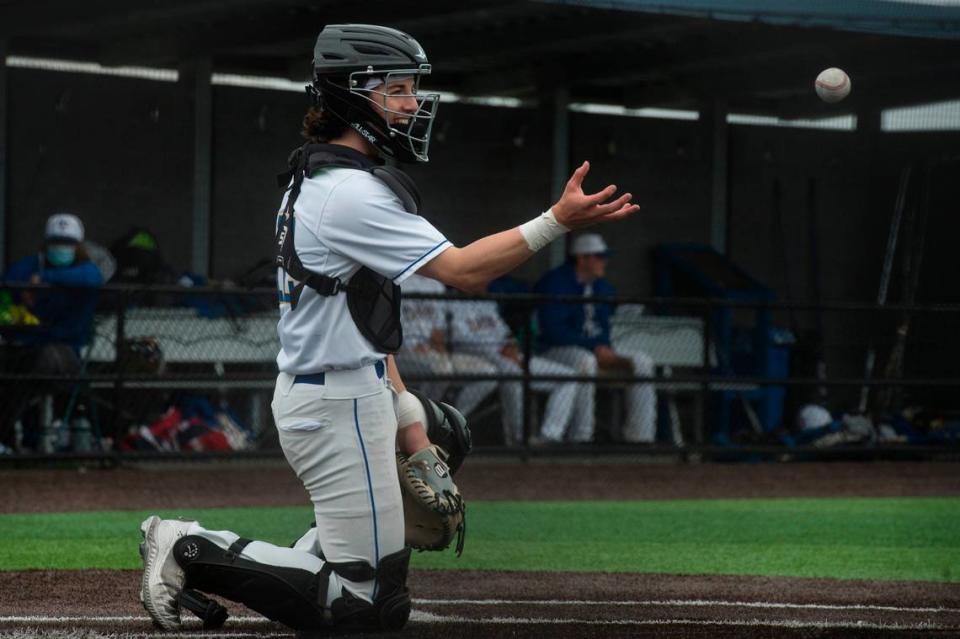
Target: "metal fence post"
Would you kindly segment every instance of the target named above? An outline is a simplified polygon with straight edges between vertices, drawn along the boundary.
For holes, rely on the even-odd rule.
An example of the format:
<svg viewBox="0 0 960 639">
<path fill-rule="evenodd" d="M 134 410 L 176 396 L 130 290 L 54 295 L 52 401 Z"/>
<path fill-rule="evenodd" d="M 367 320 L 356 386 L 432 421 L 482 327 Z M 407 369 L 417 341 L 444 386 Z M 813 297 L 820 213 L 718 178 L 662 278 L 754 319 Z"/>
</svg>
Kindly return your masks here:
<svg viewBox="0 0 960 639">
<path fill-rule="evenodd" d="M 121 430 L 123 387 L 124 370 L 125 362 L 123 355 L 123 348 L 125 339 L 126 291 L 117 291 L 116 313 L 117 317 L 115 339 L 115 372 L 113 393 L 114 397 L 114 415 L 112 423 L 112 434 L 114 438 L 118 437 Z"/>
<path fill-rule="evenodd" d="M 711 351 L 713 324 L 712 318 L 713 312 L 712 303 L 708 301 L 704 309 L 703 348 L 703 362 L 702 371 L 703 379 L 701 383 L 700 400 L 700 413 L 695 440 L 698 446 L 704 446 L 711 417 L 710 399 Z"/>
<path fill-rule="evenodd" d="M 530 363 L 532 356 L 532 344 L 533 340 L 532 327 L 534 304 L 527 302 L 526 307 L 526 322 L 523 349 L 523 379 L 522 386 L 523 436 L 522 447 L 524 460 L 526 460 L 529 450 L 529 442 L 531 434 L 531 408 L 530 393 L 531 389 L 530 368 Z"/>
</svg>

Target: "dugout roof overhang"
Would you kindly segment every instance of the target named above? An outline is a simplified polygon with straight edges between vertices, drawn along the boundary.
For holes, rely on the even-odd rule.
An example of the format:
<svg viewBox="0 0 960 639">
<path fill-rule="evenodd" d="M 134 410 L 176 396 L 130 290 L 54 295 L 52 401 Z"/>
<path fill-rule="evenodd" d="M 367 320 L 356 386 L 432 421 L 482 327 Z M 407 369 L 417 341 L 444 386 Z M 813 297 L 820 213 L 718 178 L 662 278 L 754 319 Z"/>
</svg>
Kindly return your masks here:
<svg viewBox="0 0 960 639">
<path fill-rule="evenodd" d="M 88 3 L 69 0 L 0 1 L 0 40 L 9 55 L 95 61 L 107 66 L 132 65 L 175 68 L 192 59 L 211 59 L 213 71 L 306 79 L 315 36 L 325 22 L 374 22 L 402 28 L 420 39 L 435 66 L 430 87 L 466 95 L 502 95 L 530 98 L 563 86 L 571 101 L 604 103 L 635 107 L 695 108 L 707 101 L 722 100 L 729 110 L 787 117 L 830 115 L 838 112 L 816 99 L 811 84 L 818 71 L 829 66 L 843 67 L 853 77 L 854 93 L 842 104 L 846 113 L 960 97 L 960 6 L 879 0 L 561 0 L 533 1 L 477 0 L 465 3 L 425 0 L 416 3 L 328 0 L 106 0 Z"/>
</svg>

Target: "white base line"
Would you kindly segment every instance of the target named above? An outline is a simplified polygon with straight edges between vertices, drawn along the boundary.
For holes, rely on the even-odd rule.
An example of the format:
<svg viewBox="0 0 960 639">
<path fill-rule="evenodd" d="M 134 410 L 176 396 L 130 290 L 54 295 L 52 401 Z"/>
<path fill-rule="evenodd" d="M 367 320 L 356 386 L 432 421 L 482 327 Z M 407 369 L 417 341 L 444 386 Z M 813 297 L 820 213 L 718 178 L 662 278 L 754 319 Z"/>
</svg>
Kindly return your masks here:
<svg viewBox="0 0 960 639">
<path fill-rule="evenodd" d="M 410 618 L 411 622 L 424 624 L 443 623 L 514 625 L 663 626 L 667 625 L 776 627 L 780 628 L 910 630 L 956 630 L 960 628 L 927 622 L 909 624 L 856 621 L 816 621 L 747 619 L 743 620 L 665 619 L 650 619 L 632 620 L 562 619 L 531 617 L 502 617 L 480 618 L 451 615 L 440 615 L 426 611 L 413 610 Z M 766 608 L 842 610 L 877 610 L 903 612 L 960 612 L 951 608 L 919 608 L 859 605 L 842 606 L 836 605 L 690 600 L 597 601 L 459 599 L 415 599 L 413 603 L 423 605 L 581 605 L 652 606 L 656 605 L 679 606 L 716 606 Z M 148 616 L 61 616 L 19 615 L 15 616 L 0 616 L 0 623 L 18 623 L 43 625 L 66 623 L 111 623 L 128 624 L 150 623 Z M 190 618 L 185 620 L 183 633 L 164 633 L 162 637 L 192 639 L 198 636 L 192 630 L 200 630 L 200 621 Z M 260 616 L 237 616 L 230 619 L 233 623 L 264 625 L 274 623 Z M 203 633 L 203 638 L 216 639 L 233 637 L 244 632 L 242 628 L 237 628 L 237 632 Z M 291 633 L 257 633 L 264 638 L 291 637 Z"/>
<path fill-rule="evenodd" d="M 412 611 L 410 622 L 429 624 L 440 623 L 510 625 L 579 625 L 602 626 L 707 626 L 761 627 L 800 629 L 865 629 L 888 630 L 960 630 L 957 626 L 947 626 L 923 622 L 916 624 L 893 624 L 858 621 L 808 621 L 790 620 L 780 621 L 756 619 L 740 620 L 662 619 L 625 620 L 561 619 L 526 617 L 505 617 L 475 618 L 452 615 L 441 615 L 420 611 Z M 0 622 L 31 623 L 41 625 L 64 623 L 97 622 L 120 623 L 125 622 L 150 623 L 149 617 L 125 616 L 106 617 L 80 616 L 48 617 L 40 616 L 0 616 Z M 177 638 L 194 639 L 202 629 L 199 622 L 190 621 L 182 629 L 188 632 L 175 633 L 156 631 L 156 635 L 172 639 Z M 249 633 L 238 627 L 235 632 L 213 633 L 203 630 L 202 639 L 221 639 Z M 229 621 L 259 624 L 273 623 L 261 617 L 232 617 Z M 293 633 L 258 633 L 258 637 L 271 638 L 291 637 Z"/>
<path fill-rule="evenodd" d="M 134 616 L 130 615 L 122 616 L 57 616 L 23 615 L 21 616 L 0 616 L 0 623 L 38 623 L 45 624 L 72 622 L 141 623 L 139 622 L 151 622 L 151 618 L 147 616 Z M 248 624 L 268 624 L 275 623 L 268 619 L 258 616 L 230 616 L 227 623 L 234 622 Z M 187 627 L 194 626 L 201 627 L 201 620 L 185 616 L 183 625 Z"/>
<path fill-rule="evenodd" d="M 178 632 L 174 631 L 165 631 L 152 628 L 148 631 L 128 631 L 121 634 L 115 631 L 108 631 L 100 633 L 89 629 L 83 629 L 80 637 L 87 639 L 132 639 L 142 637 L 156 637 L 164 639 L 236 639 L 240 637 L 255 637 L 259 639 L 278 639 L 295 638 L 296 634 L 292 631 L 284 633 L 256 633 L 240 630 L 233 632 L 213 632 L 204 630 L 198 625 L 195 629 Z M 49 629 L 49 635 L 36 634 L 26 635 L 30 639 L 42 639 L 49 636 L 62 637 L 56 629 Z M 8 638 L 17 635 L 4 634 L 0 630 L 0 637 Z M 65 629 L 60 632 L 81 631 L 81 629 Z"/>
<path fill-rule="evenodd" d="M 915 624 L 892 624 L 858 621 L 808 621 L 790 620 L 780 621 L 756 619 L 744 620 L 661 619 L 624 620 L 564 619 L 505 617 L 483 618 L 432 615 L 428 613 L 413 613 L 410 619 L 417 622 L 520 625 L 536 624 L 541 625 L 651 626 L 678 625 L 715 626 L 745 626 L 802 629 L 808 628 L 825 629 L 855 629 L 900 630 L 960 630 L 958 626 L 943 626 L 926 622 Z"/>
<path fill-rule="evenodd" d="M 412 603 L 427 605 L 463 605 L 486 606 L 517 605 L 562 606 L 572 605 L 589 606 L 638 606 L 723 607 L 824 610 L 843 611 L 882 611 L 916 613 L 960 613 L 959 608 L 931 607 L 906 607 L 858 604 L 843 605 L 837 604 L 809 604 L 712 600 L 686 600 L 678 599 L 656 600 L 609 601 L 585 600 L 512 600 L 490 599 L 414 599 Z"/>
</svg>

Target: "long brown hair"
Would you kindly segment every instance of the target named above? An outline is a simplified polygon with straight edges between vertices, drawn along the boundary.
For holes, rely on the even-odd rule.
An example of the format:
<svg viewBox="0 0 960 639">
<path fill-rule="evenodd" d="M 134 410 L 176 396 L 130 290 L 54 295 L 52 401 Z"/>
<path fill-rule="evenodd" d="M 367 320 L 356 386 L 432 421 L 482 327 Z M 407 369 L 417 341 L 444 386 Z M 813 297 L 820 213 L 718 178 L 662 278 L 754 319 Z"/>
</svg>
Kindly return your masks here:
<svg viewBox="0 0 960 639">
<path fill-rule="evenodd" d="M 301 135 L 312 143 L 324 143 L 341 136 L 347 130 L 348 125 L 332 114 L 324 111 L 320 108 L 311 106 L 307 111 L 303 119 Z"/>
</svg>

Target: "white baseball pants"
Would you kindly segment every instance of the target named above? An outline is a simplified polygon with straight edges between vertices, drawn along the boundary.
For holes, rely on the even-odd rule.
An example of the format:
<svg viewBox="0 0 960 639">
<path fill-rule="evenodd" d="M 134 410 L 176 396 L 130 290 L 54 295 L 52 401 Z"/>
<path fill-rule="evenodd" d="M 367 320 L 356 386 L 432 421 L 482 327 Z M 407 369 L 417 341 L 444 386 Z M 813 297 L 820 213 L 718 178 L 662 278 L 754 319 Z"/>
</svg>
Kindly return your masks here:
<svg viewBox="0 0 960 639">
<path fill-rule="evenodd" d="M 319 572 L 325 558 L 332 562 L 364 561 L 376 568 L 380 558 L 404 548 L 403 511 L 395 458 L 397 422 L 394 406 L 394 395 L 382 367 L 369 366 L 358 370 L 326 372 L 323 384 L 294 382 L 294 376 L 282 373 L 278 376 L 272 407 L 284 454 L 311 497 L 317 524 L 290 549 L 263 542 L 252 542 L 243 549 L 241 556 L 252 561 Z M 342 586 L 358 597 L 373 602 L 375 581 L 353 582 L 331 573 L 326 606 L 340 596 Z M 210 531 L 196 525 L 189 533 L 200 535 L 226 549 L 239 537 L 230 531 Z"/>
<path fill-rule="evenodd" d="M 635 443 L 654 442 L 656 434 L 657 408 L 655 387 L 649 383 L 636 383 L 629 386 L 626 391 L 626 420 L 622 432 L 624 441 Z M 598 367 L 595 355 L 588 349 L 576 346 L 563 346 L 550 348 L 544 355 L 549 358 L 559 361 L 573 368 L 581 375 L 596 376 Z M 631 359 L 634 374 L 638 376 L 654 376 L 654 362 L 646 353 L 637 352 L 630 354 L 618 354 Z M 588 410 L 594 415 L 595 393 L 591 392 L 585 401 L 590 407 L 583 406 L 583 410 Z M 590 385 L 593 392 L 594 387 Z"/>
<path fill-rule="evenodd" d="M 540 434 L 543 439 L 556 442 L 562 441 L 569 428 L 572 441 L 589 441 L 593 433 L 593 415 L 582 410 L 581 403 L 590 399 L 586 396 L 592 392 L 592 385 L 571 382 L 541 381 L 531 380 L 531 389 L 549 393 Z M 519 381 L 505 381 L 500 383 L 500 391 L 505 440 L 508 445 L 521 443 L 523 433 L 523 383 Z M 575 374 L 572 368 L 536 355 L 530 359 L 530 371 L 533 376 L 540 375 L 562 376 Z M 519 375 L 523 372 L 522 365 L 511 359 L 498 355 L 490 358 L 502 374 Z"/>
</svg>

